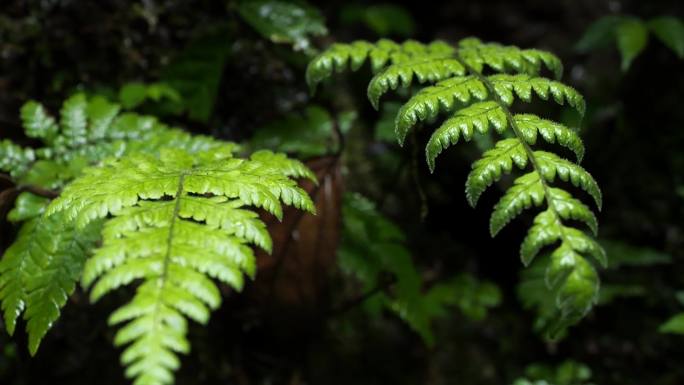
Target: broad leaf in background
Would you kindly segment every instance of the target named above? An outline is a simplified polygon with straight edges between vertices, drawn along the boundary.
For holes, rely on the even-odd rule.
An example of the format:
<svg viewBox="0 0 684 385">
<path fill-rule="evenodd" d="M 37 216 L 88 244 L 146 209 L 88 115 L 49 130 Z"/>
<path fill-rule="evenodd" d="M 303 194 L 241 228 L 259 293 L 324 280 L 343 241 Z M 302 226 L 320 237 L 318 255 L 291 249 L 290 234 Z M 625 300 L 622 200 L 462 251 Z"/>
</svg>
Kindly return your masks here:
<svg viewBox="0 0 684 385">
<path fill-rule="evenodd" d="M 659 327 L 659 332 L 665 333 L 684 334 L 684 312 L 682 312 L 677 314 L 671 318 Z"/>
<path fill-rule="evenodd" d="M 124 109 L 134 109 L 149 100 L 156 102 L 161 102 L 163 99 L 178 104 L 182 104 L 182 98 L 178 91 L 167 84 L 158 82 L 146 84 L 139 82 L 132 82 L 123 85 L 119 92 L 119 101 Z"/>
<path fill-rule="evenodd" d="M 188 118 L 201 122 L 208 122 L 213 112 L 226 61 L 231 51 L 230 38 L 230 33 L 227 27 L 221 26 L 206 32 L 193 40 L 162 70 L 160 78 L 161 82 L 167 84 L 179 93 L 183 100 L 184 106 L 188 113 Z"/>
<path fill-rule="evenodd" d="M 665 16 L 652 19 L 648 22 L 648 26 L 654 35 L 658 38 L 668 47 L 677 54 L 680 59 L 684 59 L 684 22 L 676 17 L 669 17 Z"/>
<path fill-rule="evenodd" d="M 611 261 L 608 267 L 607 278 L 602 282 L 598 306 L 606 305 L 619 298 L 630 297 L 639 297 L 647 294 L 647 288 L 643 283 L 626 281 L 622 273 L 617 278 L 623 278 L 619 281 L 615 279 L 611 280 L 611 273 L 627 267 L 643 267 L 671 263 L 671 256 L 653 249 L 634 246 L 626 243 L 609 240 L 600 240 L 600 243 L 605 250 Z M 517 295 L 525 309 L 535 309 L 536 317 L 533 329 L 537 332 L 547 337 L 554 328 L 556 319 L 556 307 L 554 298 L 544 291 L 545 285 L 544 281 L 545 267 L 543 262 L 535 261 L 529 268 L 522 271 L 520 282 L 517 287 Z M 554 337 L 554 339 L 562 339 L 567 334 L 565 328 L 561 328 Z"/>
<path fill-rule="evenodd" d="M 244 20 L 263 36 L 275 43 L 283 43 L 292 44 L 294 49 L 306 51 L 311 50 L 310 37 L 326 35 L 328 31 L 323 17 L 317 9 L 304 1 L 254 0 L 243 0 L 238 5 L 238 11 Z"/>
<path fill-rule="evenodd" d="M 659 327 L 659 332 L 664 333 L 684 334 L 684 311 L 675 315 L 668 320 Z M 684 291 L 680 291 L 676 293 L 676 297 L 679 303 L 684 307 Z"/>
<path fill-rule="evenodd" d="M 353 112 L 344 112 L 339 114 L 335 120 L 328 111 L 317 105 L 310 105 L 302 113 L 296 112 L 289 114 L 258 129 L 248 144 L 255 149 L 266 149 L 295 154 L 304 159 L 338 152 L 339 142 L 334 126 L 337 125 L 340 134 L 346 134 L 357 115 Z"/>
<path fill-rule="evenodd" d="M 627 71 L 633 61 L 647 46 L 649 34 L 652 34 L 677 55 L 680 59 L 684 59 L 684 23 L 680 19 L 673 17 L 659 17 L 645 21 L 631 16 L 614 15 L 601 18 L 590 25 L 575 47 L 580 52 L 587 52 L 608 46 L 611 42 L 615 43 L 621 55 L 622 61 L 621 67 L 623 71 Z"/>
<path fill-rule="evenodd" d="M 365 25 L 379 36 L 385 37 L 393 35 L 401 37 L 411 37 L 415 31 L 415 22 L 410 12 L 400 5 L 390 4 L 362 5 L 358 4 L 351 4 L 343 7 L 340 16 L 341 22 L 346 24 L 361 23 Z"/>
<path fill-rule="evenodd" d="M 426 344 L 434 345 L 434 335 L 432 329 L 433 319 L 449 316 L 449 306 L 457 307 L 468 317 L 475 320 L 482 320 L 486 315 L 488 309 L 498 305 L 501 299 L 501 294 L 496 286 L 488 282 L 481 282 L 471 276 L 463 274 L 448 281 L 433 285 L 430 289 L 424 290 L 423 279 L 413 263 L 410 252 L 404 245 L 405 237 L 401 229 L 378 212 L 371 201 L 358 194 L 346 194 L 343 201 L 343 227 L 342 244 L 338 253 L 340 267 L 346 272 L 359 280 L 365 292 L 382 289 L 365 301 L 365 308 L 372 315 L 379 316 L 381 309 L 388 309 L 402 319 L 423 338 Z M 393 278 L 382 278 L 389 273 Z"/>
<path fill-rule="evenodd" d="M 645 26 L 640 20 L 633 18 L 625 18 L 622 22 L 617 25 L 616 29 L 617 45 L 622 57 L 621 69 L 624 71 L 628 70 L 632 62 L 644 49 L 648 41 L 648 31 Z"/>
<path fill-rule="evenodd" d="M 592 371 L 587 365 L 571 360 L 567 360 L 556 366 L 552 366 L 540 364 L 533 364 L 528 366 L 525 370 L 525 378 L 519 378 L 512 385 L 592 385 Z"/>
</svg>

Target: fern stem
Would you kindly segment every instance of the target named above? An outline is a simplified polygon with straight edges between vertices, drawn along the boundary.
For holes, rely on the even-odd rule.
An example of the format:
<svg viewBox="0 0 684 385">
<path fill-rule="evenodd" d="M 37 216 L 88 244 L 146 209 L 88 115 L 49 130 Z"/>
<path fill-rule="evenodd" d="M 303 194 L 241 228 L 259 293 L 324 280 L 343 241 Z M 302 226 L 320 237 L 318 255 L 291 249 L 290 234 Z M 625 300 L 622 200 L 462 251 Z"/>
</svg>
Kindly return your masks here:
<svg viewBox="0 0 684 385">
<path fill-rule="evenodd" d="M 169 226 L 169 230 L 166 242 L 166 252 L 164 258 L 161 276 L 158 278 L 161 280 L 161 284 L 159 288 L 159 292 L 158 299 L 155 305 L 154 318 L 154 324 L 156 328 L 159 323 L 158 315 L 159 313 L 159 304 L 163 302 L 161 297 L 164 292 L 165 285 L 167 280 L 168 268 L 170 263 L 175 224 L 179 214 L 181 202 L 181 196 L 183 192 L 184 179 L 186 175 L 185 173 L 180 173 L 177 190 L 175 196 L 175 202 L 173 212 Z"/>
<path fill-rule="evenodd" d="M 523 136 L 507 104 L 501 98 L 488 78 L 473 68 L 464 61 L 457 52 L 454 55 L 455 59 L 461 63 L 471 75 L 475 76 L 487 89 L 492 98 L 504 112 L 509 125 L 515 136 L 519 141 L 523 147 L 526 154 L 534 171 L 539 175 L 539 179 L 543 189 L 545 200 L 550 211 L 553 213 L 555 220 L 562 224 L 561 218 L 552 203 L 548 184 L 541 173 L 541 169 L 534 154 L 534 152 Z M 561 225 L 561 238 L 565 239 L 564 226 Z"/>
</svg>

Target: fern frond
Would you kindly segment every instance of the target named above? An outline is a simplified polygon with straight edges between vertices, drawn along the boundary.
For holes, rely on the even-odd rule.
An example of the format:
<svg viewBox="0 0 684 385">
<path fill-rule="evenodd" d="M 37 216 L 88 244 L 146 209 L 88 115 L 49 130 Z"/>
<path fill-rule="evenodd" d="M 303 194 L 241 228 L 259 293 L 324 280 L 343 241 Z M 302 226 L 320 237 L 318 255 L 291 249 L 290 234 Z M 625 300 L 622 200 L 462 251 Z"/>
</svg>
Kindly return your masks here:
<svg viewBox="0 0 684 385">
<path fill-rule="evenodd" d="M 208 137 L 191 135 L 178 129 L 173 129 L 159 122 L 153 117 L 129 113 L 120 113 L 120 106 L 101 97 L 88 98 L 83 94 L 76 94 L 65 101 L 60 112 L 59 125 L 42 105 L 34 101 L 27 102 L 21 109 L 21 117 L 26 135 L 41 140 L 45 146 L 37 149 L 23 148 L 7 140 L 0 142 L 0 171 L 8 172 L 19 184 L 37 185 L 49 189 L 58 189 L 72 179 L 79 175 L 83 167 L 94 164 L 107 157 L 118 156 L 138 151 L 155 153 L 164 147 L 182 148 L 192 152 L 198 152 L 225 145 L 226 144 Z"/>
<path fill-rule="evenodd" d="M 372 104 L 377 108 L 381 96 L 390 90 L 410 86 L 415 76 L 422 83 L 430 83 L 411 96 L 399 110 L 395 119 L 395 135 L 401 145 L 410 130 L 423 123 L 431 124 L 446 114 L 446 119 L 431 136 L 425 150 L 428 166 L 434 172 L 436 156 L 460 140 L 470 141 L 475 135 L 489 134 L 490 127 L 504 137 L 474 163 L 466 182 L 466 196 L 472 207 L 490 185 L 513 170 L 513 164 L 527 173 L 516 179 L 495 207 L 490 220 L 490 231 L 493 237 L 525 209 L 547 206 L 537 217 L 521 248 L 521 258 L 526 265 L 545 247 L 557 244 L 547 271 L 547 283 L 556 292 L 561 324 L 573 323 L 586 314 L 598 298 L 598 277 L 592 263 L 583 256 L 592 256 L 599 264 L 605 264 L 605 254 L 597 242 L 581 231 L 563 224 L 567 220 L 583 222 L 595 235 L 598 226 L 596 218 L 590 208 L 566 191 L 550 185 L 559 179 L 587 192 L 600 210 L 602 202 L 601 192 L 594 178 L 579 165 L 550 152 L 532 150 L 539 137 L 550 144 L 558 144 L 573 152 L 578 162 L 584 157 L 584 146 L 576 130 L 532 114 L 514 114 L 511 107 L 515 101 L 532 102 L 534 97 L 572 108 L 581 116 L 585 111 L 585 100 L 575 89 L 560 82 L 562 64 L 556 56 L 547 52 L 489 43 L 470 38 L 462 40 L 454 47 L 441 49 L 439 56 L 426 51 L 422 55 L 417 51 L 409 59 L 402 55 L 404 45 L 383 42 L 376 45 L 366 42 L 357 42 L 350 45 L 338 44 L 321 54 L 311 62 L 307 71 L 310 85 L 314 87 L 335 70 L 342 71 L 353 53 L 352 70 L 358 69 L 369 55 L 384 52 L 382 59 L 373 62 L 373 71 L 377 73 L 370 82 L 367 93 Z M 545 78 L 543 71 L 552 71 L 554 79 Z"/>
<path fill-rule="evenodd" d="M 13 334 L 19 317 L 23 314 L 27 324 L 26 328 L 29 338 L 29 350 L 32 355 L 36 353 L 40 342 L 52 325 L 59 317 L 61 308 L 65 305 L 69 296 L 73 293 L 89 250 L 99 237 L 100 222 L 96 221 L 81 229 L 77 229 L 62 213 L 48 217 L 40 216 L 29 220 L 22 225 L 16 240 L 7 250 L 0 263 L 0 297 L 7 332 Z"/>
<path fill-rule="evenodd" d="M 118 157 L 130 152 L 158 152 L 161 147 L 170 146 L 187 149 L 193 153 L 219 147 L 231 152 L 234 146 L 206 137 L 194 137 L 180 130 L 168 128 L 154 118 L 128 113 L 119 115 L 120 107 L 100 97 L 87 98 L 84 94 L 76 94 L 64 102 L 58 123 L 41 104 L 34 101 L 27 102 L 21 109 L 21 119 L 27 136 L 41 140 L 45 146 L 37 149 L 23 148 L 7 140 L 0 142 L 0 171 L 8 172 L 17 184 L 35 185 L 48 189 L 58 189 L 80 174 L 83 168 L 111 156 Z M 18 318 L 23 314 L 26 319 L 30 354 L 35 354 L 41 339 L 58 317 L 61 309 L 74 289 L 74 283 L 80 277 L 87 250 L 92 247 L 100 232 L 95 224 L 79 229 L 63 214 L 45 218 L 43 212 L 48 200 L 23 192 L 16 200 L 15 206 L 7 216 L 12 222 L 24 222 L 15 243 L 7 249 L 0 263 L 0 297 L 8 331 L 13 333 Z M 266 248 L 271 246 L 261 227 L 248 226 L 235 229 Z M 298 175 L 305 171 L 294 169 L 290 173 Z M 208 221 L 213 217 L 207 212 Z"/>
<path fill-rule="evenodd" d="M 439 80 L 439 74 L 446 76 L 454 68 L 450 66 L 460 66 L 457 64 L 440 62 L 440 58 L 449 58 L 455 50 L 448 44 L 438 41 L 427 45 L 411 40 L 401 44 L 385 39 L 381 39 L 375 44 L 363 41 L 359 41 L 348 44 L 334 44 L 327 50 L 315 58 L 307 69 L 306 76 L 309 85 L 313 91 L 319 83 L 330 76 L 335 72 L 342 72 L 348 68 L 354 71 L 358 70 L 368 58 L 373 72 L 377 73 L 387 65 L 400 65 L 404 63 L 412 63 L 414 65 L 392 68 L 386 76 L 386 82 L 394 82 L 398 76 L 403 77 L 409 84 L 414 73 L 421 79 L 434 81 Z M 415 66 L 421 67 L 427 60 L 433 65 L 423 66 L 431 75 Z M 433 68 L 435 64 L 442 68 L 441 72 Z M 378 81 L 378 85 L 386 83 L 384 81 Z M 392 72 L 396 75 L 388 75 Z"/>
<path fill-rule="evenodd" d="M 256 272 L 255 258 L 250 243 L 270 251 L 271 241 L 264 224 L 249 206 L 262 208 L 278 217 L 282 215 L 281 202 L 310 212 L 314 211 L 313 201 L 289 176 L 315 178 L 304 165 L 283 155 L 264 151 L 253 154 L 250 159 L 233 158 L 231 146 L 194 155 L 182 150 L 163 150 L 158 158 L 152 155 L 138 154 L 106 162 L 103 166 L 84 169 L 84 175 L 67 186 L 60 197 L 53 201 L 47 210 L 48 218 L 63 216 L 72 220 L 81 228 L 110 215 L 102 231 L 102 244 L 86 263 L 83 272 L 83 285 L 91 288 L 91 299 L 95 301 L 113 290 L 142 280 L 132 301 L 114 312 L 109 319 L 109 324 L 125 324 L 114 338 L 117 346 L 128 345 L 122 355 L 127 377 L 135 378 L 135 384 L 170 384 L 173 380 L 173 371 L 179 367 L 178 354 L 190 350 L 186 335 L 188 318 L 203 324 L 207 322 L 211 311 L 221 305 L 220 291 L 212 278 L 239 291 L 244 284 L 243 273 L 253 278 Z"/>
</svg>

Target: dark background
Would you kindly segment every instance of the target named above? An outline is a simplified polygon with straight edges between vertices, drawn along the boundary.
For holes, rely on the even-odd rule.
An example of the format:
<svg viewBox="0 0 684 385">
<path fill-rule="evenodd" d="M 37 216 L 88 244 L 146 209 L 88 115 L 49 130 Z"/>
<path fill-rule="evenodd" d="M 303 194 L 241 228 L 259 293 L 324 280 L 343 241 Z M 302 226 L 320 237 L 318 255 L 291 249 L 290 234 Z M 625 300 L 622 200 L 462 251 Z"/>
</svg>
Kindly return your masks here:
<svg viewBox="0 0 684 385">
<path fill-rule="evenodd" d="M 657 250 L 673 257 L 672 265 L 632 267 L 602 273 L 602 279 L 637 281 L 647 289 L 644 296 L 616 300 L 597 308 L 559 343 L 546 342 L 531 330 L 534 314 L 522 309 L 515 293 L 521 267 L 516 253 L 527 226 L 517 222 L 492 241 L 486 228 L 490 210 L 499 193 L 487 193 L 476 210 L 469 208 L 463 195 L 463 182 L 478 151 L 472 145 L 446 151 L 432 177 L 419 158 L 418 178 L 427 196 L 427 217 L 421 218 L 422 203 L 410 171 L 391 173 L 373 160 L 392 151 L 410 169 L 412 149 L 373 142 L 371 129 L 379 117 L 363 97 L 369 72 L 336 80 L 332 102 L 315 99 L 334 110 L 354 108 L 360 112 L 345 153 L 345 182 L 337 181 L 334 188 L 361 191 L 380 203 L 381 209 L 407 232 L 415 260 L 428 276 L 445 277 L 464 270 L 495 282 L 503 293 L 503 301 L 484 321 L 473 323 L 456 313 L 436 323 L 437 345 L 430 349 L 400 321 L 390 316 L 370 322 L 353 310 L 331 315 L 328 309 L 344 301 L 341 278 L 333 272 L 331 278 L 315 288 L 317 301 L 284 302 L 255 288 L 242 296 L 229 294 L 222 308 L 212 316 L 209 326 L 191 328 L 192 353 L 184 359 L 176 381 L 180 384 L 508 384 L 532 362 L 553 364 L 572 358 L 591 367 L 595 384 L 684 384 L 684 337 L 657 333 L 658 326 L 683 307 L 675 300 L 675 292 L 684 288 L 684 196 L 676 194 L 684 185 L 684 109 L 681 105 L 684 82 L 684 62 L 654 38 L 626 73 L 620 72 L 620 58 L 615 46 L 581 55 L 572 48 L 593 20 L 616 12 L 646 18 L 665 15 L 684 17 L 683 1 L 520 0 L 490 1 L 407 2 L 403 5 L 415 19 L 415 38 L 424 42 L 439 38 L 452 42 L 468 36 L 509 44 L 551 50 L 565 62 L 565 81 L 585 94 L 589 112 L 581 130 L 588 151 L 583 164 L 599 182 L 604 194 L 604 207 L 600 215 L 601 237 Z M 128 80 L 157 81 L 164 67 L 194 36 L 214 27 L 226 28 L 225 41 L 229 51 L 213 112 L 207 122 L 198 122 L 181 115 L 166 119 L 194 131 L 232 140 L 248 139 L 263 125 L 310 102 L 304 78 L 305 58 L 293 57 L 288 48 L 266 41 L 239 18 L 233 4 L 215 1 L 3 1 L 0 5 L 0 124 L 2 136 L 22 141 L 18 108 L 28 99 L 41 100 L 54 112 L 73 89 L 117 88 Z M 111 346 L 113 330 L 105 325 L 107 314 L 127 297 L 125 292 L 92 306 L 78 291 L 34 359 L 28 356 L 22 332 L 12 340 L 0 335 L 0 384 L 126 384 L 118 360 L 119 351 Z M 325 16 L 330 35 L 314 39 L 315 46 L 361 38 L 375 40 L 378 36 L 362 25 L 342 23 L 337 16 L 348 2 L 333 1 L 316 4 Z M 290 280 L 314 279 L 318 271 L 306 271 Z M 302 258 L 324 258 L 310 252 Z M 423 144 L 428 135 L 419 135 L 418 141 Z"/>
</svg>

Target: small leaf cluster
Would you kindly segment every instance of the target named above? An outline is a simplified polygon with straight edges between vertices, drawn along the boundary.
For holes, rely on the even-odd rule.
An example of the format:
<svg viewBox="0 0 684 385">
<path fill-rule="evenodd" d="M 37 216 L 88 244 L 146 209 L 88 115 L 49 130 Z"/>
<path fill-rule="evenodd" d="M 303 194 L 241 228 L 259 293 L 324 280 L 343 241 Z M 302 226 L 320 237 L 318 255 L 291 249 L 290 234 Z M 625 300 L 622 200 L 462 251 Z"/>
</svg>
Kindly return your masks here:
<svg viewBox="0 0 684 385">
<path fill-rule="evenodd" d="M 485 318 L 489 309 L 498 305 L 501 300 L 501 294 L 497 286 L 489 282 L 481 281 L 469 274 L 461 274 L 446 281 L 435 284 L 428 288 L 417 268 L 412 261 L 412 256 L 405 244 L 406 238 L 402 230 L 378 211 L 372 201 L 359 194 L 350 193 L 345 195 L 342 208 L 343 220 L 343 229 L 342 242 L 338 254 L 339 262 L 342 270 L 353 276 L 359 281 L 366 292 L 378 291 L 365 301 L 364 306 L 369 314 L 377 316 L 384 309 L 398 316 L 420 335 L 426 344 L 431 345 L 435 343 L 432 324 L 436 319 L 446 317 L 450 312 L 449 308 L 456 307 L 466 316 L 474 321 Z"/>
</svg>

